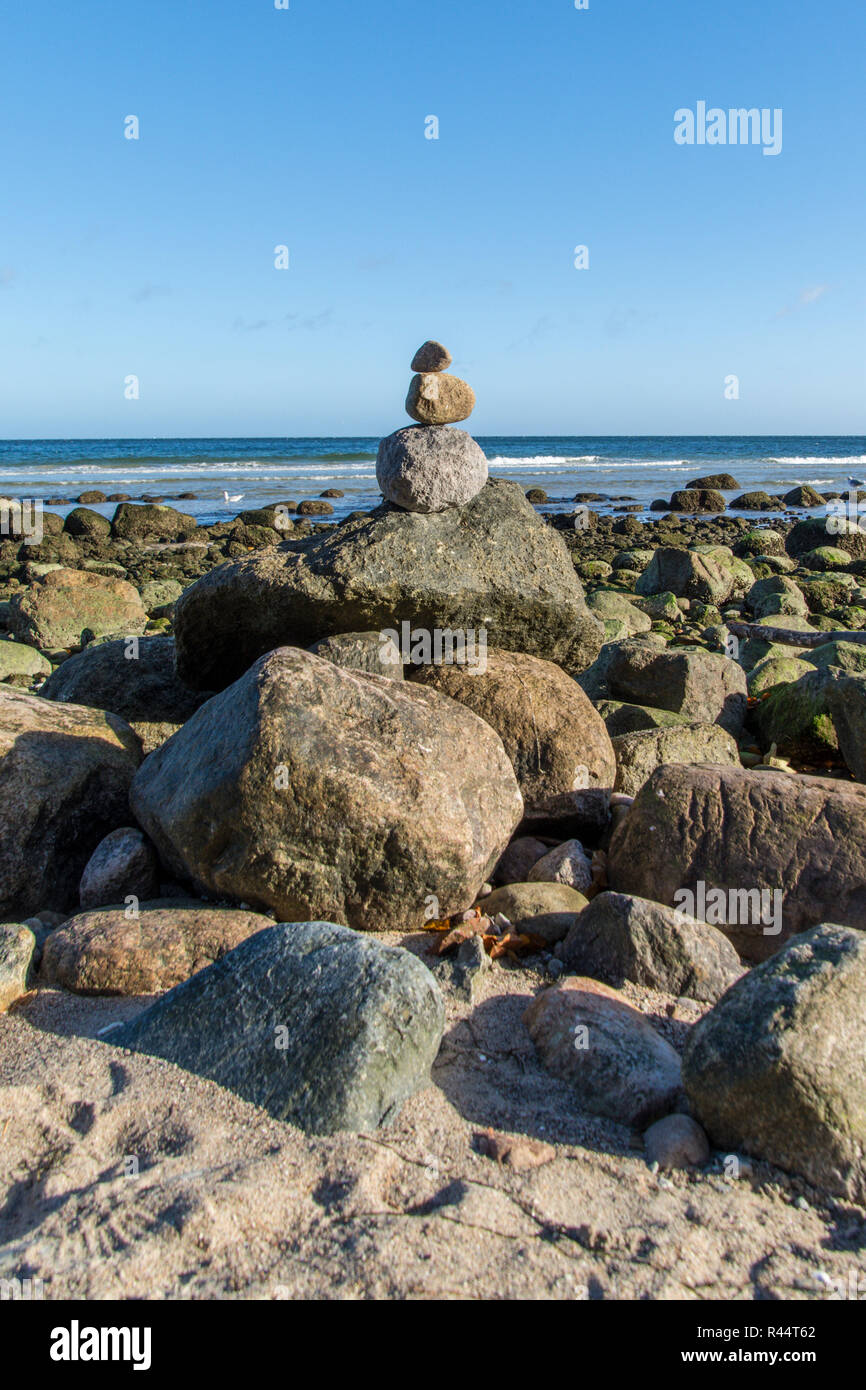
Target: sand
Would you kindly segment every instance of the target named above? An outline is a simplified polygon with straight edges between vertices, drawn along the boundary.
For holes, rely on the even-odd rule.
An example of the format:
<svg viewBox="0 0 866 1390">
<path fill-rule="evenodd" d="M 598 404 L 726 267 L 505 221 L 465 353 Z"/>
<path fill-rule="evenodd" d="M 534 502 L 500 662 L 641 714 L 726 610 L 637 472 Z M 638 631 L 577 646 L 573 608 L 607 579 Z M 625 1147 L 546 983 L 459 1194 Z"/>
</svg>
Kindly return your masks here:
<svg viewBox="0 0 866 1390">
<path fill-rule="evenodd" d="M 42 1278 L 45 1298 L 234 1299 L 827 1299 L 852 1274 L 862 1277 L 866 1211 L 832 1200 L 763 1163 L 743 1164 L 738 1180 L 725 1176 L 719 1155 L 705 1170 L 654 1174 L 645 1163 L 640 1135 L 578 1111 L 568 1086 L 542 1070 L 520 1018 L 527 1002 L 550 981 L 538 968 L 498 962 L 482 978 L 474 1007 L 447 989 L 448 1022 L 430 1084 L 405 1106 L 395 1125 L 375 1133 L 310 1137 L 218 1087 L 162 1061 L 115 1048 L 99 1029 L 137 1013 L 149 999 L 83 998 L 43 989 L 0 1018 L 0 1278 Z M 516 1170 L 479 1153 L 479 1136 L 489 1129 L 547 1142 L 555 1156 L 535 1168 Z M 680 1047 L 699 1009 L 629 986 L 628 995 Z M 384 938 L 426 952 L 430 937 Z"/>
</svg>

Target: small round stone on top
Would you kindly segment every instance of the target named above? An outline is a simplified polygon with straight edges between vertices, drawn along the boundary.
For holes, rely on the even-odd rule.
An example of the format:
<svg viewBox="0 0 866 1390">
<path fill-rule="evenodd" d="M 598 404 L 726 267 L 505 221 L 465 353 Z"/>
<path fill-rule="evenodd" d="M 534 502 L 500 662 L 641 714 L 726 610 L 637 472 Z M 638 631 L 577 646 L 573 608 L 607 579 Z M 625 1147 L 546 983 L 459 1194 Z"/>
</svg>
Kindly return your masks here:
<svg viewBox="0 0 866 1390">
<path fill-rule="evenodd" d="M 444 372 L 453 360 L 449 351 L 440 343 L 434 340 L 428 340 L 417 351 L 410 364 L 412 372 L 421 373 Z"/>
</svg>

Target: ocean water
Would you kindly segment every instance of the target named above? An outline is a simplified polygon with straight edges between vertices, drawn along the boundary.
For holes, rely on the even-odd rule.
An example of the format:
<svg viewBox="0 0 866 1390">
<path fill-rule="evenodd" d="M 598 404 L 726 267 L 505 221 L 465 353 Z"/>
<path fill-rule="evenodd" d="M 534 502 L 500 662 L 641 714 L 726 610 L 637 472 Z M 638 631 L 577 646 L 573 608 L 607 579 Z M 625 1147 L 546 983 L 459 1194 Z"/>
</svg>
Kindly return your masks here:
<svg viewBox="0 0 866 1390">
<path fill-rule="evenodd" d="M 381 500 L 375 480 L 376 438 L 326 438 L 164 439 L 137 439 L 0 441 L 0 495 L 69 501 L 52 507 L 63 515 L 82 491 L 124 492 L 137 499 L 146 492 L 172 502 L 183 492 L 195 492 L 196 500 L 185 500 L 178 505 L 208 523 L 233 517 L 239 509 L 317 496 L 330 487 L 344 491 L 343 499 L 332 499 L 337 518 L 353 510 L 368 510 Z M 606 493 L 611 500 L 592 505 L 605 512 L 629 502 L 639 503 L 646 513 L 653 498 L 667 498 L 694 477 L 719 471 L 733 474 L 742 489 L 779 492 L 807 482 L 819 490 L 845 491 L 848 476 L 866 477 L 866 437 L 829 436 L 491 437 L 478 436 L 493 475 L 547 490 L 550 510 L 563 510 L 578 492 Z M 110 516 L 115 503 L 96 508 Z"/>
</svg>

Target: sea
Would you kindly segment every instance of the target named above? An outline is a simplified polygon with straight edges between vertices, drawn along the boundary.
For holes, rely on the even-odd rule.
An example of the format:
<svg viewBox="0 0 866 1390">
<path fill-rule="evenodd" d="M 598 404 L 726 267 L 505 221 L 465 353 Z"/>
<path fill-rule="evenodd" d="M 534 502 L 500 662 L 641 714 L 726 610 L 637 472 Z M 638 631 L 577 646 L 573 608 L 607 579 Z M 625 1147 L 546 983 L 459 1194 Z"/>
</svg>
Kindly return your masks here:
<svg viewBox="0 0 866 1390">
<path fill-rule="evenodd" d="M 175 504 L 207 524 L 233 517 L 240 509 L 316 497 L 332 488 L 344 494 L 331 500 L 337 520 L 352 511 L 372 509 L 381 499 L 374 476 L 378 438 L 237 438 L 63 439 L 0 441 L 0 496 L 50 500 L 52 509 L 64 515 L 84 492 L 127 493 L 134 501 L 146 496 Z M 491 475 L 546 490 L 549 500 L 540 510 L 567 510 L 576 494 L 591 492 L 605 495 L 593 508 L 604 513 L 637 506 L 646 517 L 653 499 L 665 499 L 696 477 L 721 472 L 732 474 L 741 490 L 779 493 L 806 482 L 818 490 L 846 492 L 849 477 L 866 477 L 866 436 L 664 436 L 642 437 L 610 436 L 498 436 L 477 438 L 487 457 Z M 94 507 L 109 516 L 117 503 L 105 502 Z"/>
</svg>

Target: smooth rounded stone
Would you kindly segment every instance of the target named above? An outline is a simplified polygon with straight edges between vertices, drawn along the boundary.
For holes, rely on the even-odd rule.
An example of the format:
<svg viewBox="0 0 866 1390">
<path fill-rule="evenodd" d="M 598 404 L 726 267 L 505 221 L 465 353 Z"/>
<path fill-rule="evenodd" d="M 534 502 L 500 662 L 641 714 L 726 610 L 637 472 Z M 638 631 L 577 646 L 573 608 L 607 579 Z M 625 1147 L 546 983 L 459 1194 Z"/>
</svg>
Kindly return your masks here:
<svg viewBox="0 0 866 1390">
<path fill-rule="evenodd" d="M 444 372 L 452 362 L 452 355 L 442 344 L 435 340 L 427 340 L 416 352 L 409 366 L 414 373 L 433 373 Z"/>
<path fill-rule="evenodd" d="M 826 691 L 826 703 L 831 716 L 840 751 L 848 768 L 859 783 L 866 782 L 866 676 L 858 674 L 840 675 Z M 838 912 L 833 904 L 834 916 Z"/>
<path fill-rule="evenodd" d="M 754 716 L 761 747 L 766 751 L 774 745 L 779 756 L 805 762 L 821 762 L 834 755 L 840 746 L 832 711 L 832 690 L 841 674 L 833 667 L 812 667 L 797 680 L 776 686 L 757 705 Z"/>
<path fill-rule="evenodd" d="M 681 1095 L 680 1059 L 674 1049 L 620 993 L 593 979 L 571 977 L 535 997 L 523 1017 L 544 1067 L 573 1085 L 580 1108 L 627 1125 L 645 1125 L 673 1110 Z"/>
<path fill-rule="evenodd" d="M 587 605 L 591 612 L 601 621 L 619 619 L 625 626 L 625 635 L 630 636 L 650 630 L 652 623 L 652 618 L 638 608 L 624 595 L 616 591 L 597 589 L 587 595 Z"/>
<path fill-rule="evenodd" d="M 404 670 L 399 648 L 393 643 L 383 642 L 382 633 L 372 632 L 338 634 L 324 639 L 307 648 L 311 653 L 345 668 L 358 670 L 398 680 L 404 679 Z"/>
<path fill-rule="evenodd" d="M 546 882 L 563 884 L 585 895 L 592 885 L 592 864 L 579 840 L 571 839 L 564 842 L 547 853 L 533 865 L 528 874 L 528 882 Z"/>
<path fill-rule="evenodd" d="M 533 865 L 548 852 L 549 846 L 540 840 L 530 836 L 521 836 L 512 840 L 497 863 L 492 875 L 492 882 L 496 885 L 519 883 L 526 881 Z"/>
<path fill-rule="evenodd" d="M 673 1114 L 664 1117 L 648 1128 L 644 1135 L 644 1140 L 647 1162 L 662 1169 L 676 1169 L 700 1166 L 708 1162 L 712 1153 L 705 1131 L 692 1117 L 684 1114 Z"/>
<path fill-rule="evenodd" d="M 97 844 L 113 829 L 129 820 L 128 789 L 141 757 L 139 741 L 124 721 L 111 714 L 76 706 L 64 706 L 0 685 L 0 916 L 20 919 L 42 909 L 61 910 L 77 905 L 77 890 L 83 869 Z"/>
<path fill-rule="evenodd" d="M 811 571 L 829 571 L 846 570 L 851 562 L 851 557 L 846 551 L 830 545 L 822 545 L 811 551 L 807 552 L 800 557 L 801 566 Z"/>
<path fill-rule="evenodd" d="M 751 669 L 747 678 L 748 693 L 750 697 L 757 698 L 781 684 L 796 681 L 814 669 L 812 662 L 795 656 L 770 656 L 761 661 Z"/>
<path fill-rule="evenodd" d="M 50 933 L 44 944 L 40 973 L 40 982 L 85 995 L 141 995 L 170 989 L 229 953 L 254 933 L 273 926 L 273 919 L 260 914 L 179 899 L 142 901 L 134 913 L 122 906 L 80 912 Z"/>
<path fill-rule="evenodd" d="M 144 635 L 133 645 L 123 638 L 92 645 L 62 663 L 41 688 L 40 696 L 56 702 L 88 705 L 117 714 L 129 723 L 141 739 L 145 753 L 150 753 L 174 733 L 209 698 L 210 692 L 190 690 L 176 675 L 174 639 L 167 635 Z"/>
<path fill-rule="evenodd" d="M 651 989 L 713 1003 L 743 973 L 736 950 L 719 929 L 675 909 L 640 897 L 609 891 L 595 896 L 570 930 L 563 947 L 561 959 L 568 970 L 618 986 L 629 981 Z"/>
<path fill-rule="evenodd" d="M 50 651 L 81 646 L 87 631 L 94 636 L 121 631 L 136 635 L 143 633 L 148 619 L 137 590 L 126 581 L 86 571 L 61 568 L 53 571 L 12 596 L 9 627 L 18 639 L 44 651 Z"/>
<path fill-rule="evenodd" d="M 670 502 L 670 510 L 687 514 L 708 513 L 720 513 L 726 510 L 725 500 L 717 490 L 704 488 L 696 489 L 677 490 L 672 494 Z"/>
<path fill-rule="evenodd" d="M 767 959 L 792 935 L 823 921 L 830 908 L 841 923 L 866 930 L 866 788 L 857 783 L 771 771 L 749 771 L 734 767 L 670 765 L 657 768 L 638 794 L 629 813 L 613 833 L 608 854 L 608 883 L 614 891 L 645 897 L 670 906 L 684 906 L 681 890 L 722 890 L 727 896 L 725 921 L 706 914 L 748 961 Z"/>
<path fill-rule="evenodd" d="M 178 541 L 188 538 L 197 530 L 196 517 L 181 512 L 167 505 L 147 504 L 137 504 L 122 501 L 117 507 L 112 518 L 111 529 L 115 538 L 136 542 L 146 541 Z"/>
<path fill-rule="evenodd" d="M 726 1150 L 740 1149 L 801 1176 L 824 1191 L 861 1204 L 866 1200 L 866 1092 L 863 1085 L 864 1040 L 866 1036 L 866 934 L 836 924 L 821 924 L 745 975 L 691 1031 L 683 1058 L 684 1083 L 693 1109 L 714 1145 Z"/>
<path fill-rule="evenodd" d="M 477 442 L 465 431 L 439 426 L 424 425 L 403 428 L 382 439 L 377 453 L 376 478 L 385 500 L 411 512 L 434 513 L 465 505 L 483 489 L 488 477 L 487 459 Z"/>
<path fill-rule="evenodd" d="M 80 905 L 84 910 L 122 901 L 131 894 L 140 900 L 155 896 L 159 883 L 159 866 L 154 850 L 140 830 L 129 826 L 116 829 L 103 839 L 94 851 L 83 872 L 79 888 Z"/>
<path fill-rule="evenodd" d="M 747 531 L 735 541 L 732 548 L 735 555 L 741 558 L 745 558 L 761 556 L 783 556 L 785 552 L 785 537 L 781 532 L 765 527 Z"/>
<path fill-rule="evenodd" d="M 728 473 L 717 473 L 692 480 L 685 485 L 689 489 L 737 490 L 741 485 Z"/>
<path fill-rule="evenodd" d="M 382 944 L 327 921 L 278 924 L 256 934 L 221 959 L 172 990 L 131 1023 L 111 1033 L 111 1044 L 163 1057 L 186 1070 L 211 1079 L 280 1118 L 313 1133 L 371 1130 L 394 1119 L 404 1101 L 429 1081 L 430 1068 L 438 1050 L 444 1026 L 444 1002 L 431 972 L 410 952 Z"/>
<path fill-rule="evenodd" d="M 487 649 L 485 670 L 444 664 L 423 667 L 412 673 L 411 681 L 437 690 L 469 708 L 498 732 L 517 777 L 528 812 L 555 795 L 583 788 L 611 786 L 615 769 L 614 754 L 604 722 L 578 684 L 557 665 L 526 654 Z"/>
<path fill-rule="evenodd" d="M 470 906 L 521 819 L 523 804 L 514 774 L 497 733 L 463 706 L 421 686 L 345 669 L 304 651 L 281 647 L 258 661 L 238 682 L 202 706 L 173 738 L 146 759 L 129 798 L 134 814 L 155 844 L 163 863 L 206 895 L 227 896 L 289 921 L 320 915 L 363 930 L 410 930 L 424 926 L 426 900 L 435 895 L 441 917 Z"/>
<path fill-rule="evenodd" d="M 716 605 L 723 604 L 732 596 L 737 585 L 738 574 L 731 563 L 725 563 L 724 555 L 662 546 L 655 551 L 652 559 L 635 584 L 635 592 L 647 596 L 662 592 L 671 592 L 680 597 L 692 598 Z"/>
<path fill-rule="evenodd" d="M 482 901 L 484 913 L 491 918 L 500 913 L 506 917 L 516 931 L 542 938 L 549 946 L 564 939 L 574 922 L 577 914 L 581 913 L 588 904 L 583 894 L 565 884 L 550 882 L 527 882 L 510 884 L 496 889 Z"/>
<path fill-rule="evenodd" d="M 488 646 L 528 652 L 578 671 L 596 659 L 601 645 L 601 627 L 586 608 L 583 592 L 563 539 L 540 519 L 515 483 L 490 479 L 480 493 L 463 507 L 424 516 L 385 504 L 363 518 L 346 522 L 304 544 L 303 552 L 279 545 L 216 568 L 185 590 L 175 611 L 178 675 L 197 689 L 222 688 L 244 673 L 256 658 L 282 644 L 302 646 L 340 632 L 398 629 L 404 620 L 429 634 L 485 630 Z"/>
<path fill-rule="evenodd" d="M 737 743 L 729 733 L 718 725 L 698 722 L 677 727 L 637 731 L 618 736 L 612 741 L 617 763 L 614 790 L 632 796 L 636 795 L 656 767 L 669 763 L 714 763 L 739 766 L 739 753 Z"/>
<path fill-rule="evenodd" d="M 845 552 L 853 559 L 866 559 L 866 533 L 856 521 L 849 520 L 844 515 L 809 519 L 796 523 L 789 531 L 785 539 L 785 547 L 787 554 L 796 559 L 824 545 L 830 545 Z"/>
<path fill-rule="evenodd" d="M 755 581 L 745 597 L 746 605 L 756 617 L 765 617 L 773 615 L 792 615 L 806 616 L 808 612 L 806 600 L 800 587 L 786 575 L 776 575 Z"/>
<path fill-rule="evenodd" d="M 298 516 L 333 515 L 335 509 L 331 503 L 323 499 L 306 499 L 299 504 L 297 510 Z"/>
<path fill-rule="evenodd" d="M 6 1012 L 15 1001 L 28 991 L 27 980 L 36 945 L 34 933 L 25 925 L 12 922 L 0 924 L 0 1013 Z"/>
<path fill-rule="evenodd" d="M 754 490 L 742 494 L 734 499 L 728 504 L 730 509 L 737 510 L 760 511 L 781 511 L 785 509 L 784 504 L 777 498 L 770 495 L 762 490 Z"/>
<path fill-rule="evenodd" d="M 35 648 L 27 644 L 3 639 L 0 643 L 0 681 L 4 681 L 11 676 L 27 676 L 50 675 L 51 665 Z"/>
<path fill-rule="evenodd" d="M 698 648 L 661 649 L 636 639 L 619 644 L 608 665 L 607 678 L 611 695 L 624 701 L 659 707 L 687 716 L 691 722 L 716 723 L 736 736 L 742 728 L 747 706 L 746 675 L 739 664 L 725 656 Z"/>
<path fill-rule="evenodd" d="M 825 497 L 814 489 L 811 485 L 806 484 L 793 488 L 785 494 L 781 500 L 788 506 L 809 508 L 823 506 L 826 501 Z"/>
<path fill-rule="evenodd" d="M 108 537 L 111 533 L 111 523 L 109 519 L 101 514 L 83 506 L 79 506 L 70 511 L 64 520 L 64 530 L 69 534 L 75 537 L 84 537 L 98 539 Z"/>
<path fill-rule="evenodd" d="M 474 391 L 464 380 L 447 373 L 417 373 L 411 380 L 405 404 L 406 414 L 424 426 L 442 426 L 467 419 L 474 409 L 476 399 Z"/>
</svg>

